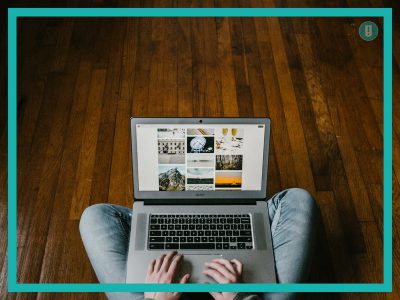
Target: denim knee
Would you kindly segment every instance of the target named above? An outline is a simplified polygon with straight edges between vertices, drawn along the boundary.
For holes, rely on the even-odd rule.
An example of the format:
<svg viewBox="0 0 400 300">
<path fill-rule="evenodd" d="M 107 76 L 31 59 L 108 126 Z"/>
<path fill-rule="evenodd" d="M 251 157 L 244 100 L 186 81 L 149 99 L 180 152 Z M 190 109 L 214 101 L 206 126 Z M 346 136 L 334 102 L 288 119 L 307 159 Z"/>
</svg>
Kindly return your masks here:
<svg viewBox="0 0 400 300">
<path fill-rule="evenodd" d="M 315 201 L 312 195 L 307 191 L 301 188 L 291 188 L 287 190 L 285 197 L 285 198 L 289 200 L 290 199 L 289 203 L 286 204 L 290 205 L 294 205 L 297 209 L 301 209 L 302 211 L 306 211 L 310 213 L 310 216 L 314 216 L 316 212 L 317 208 L 316 202 Z"/>
<path fill-rule="evenodd" d="M 98 221 L 104 219 L 104 215 L 108 215 L 107 214 L 110 209 L 109 204 L 95 204 L 86 208 L 82 214 L 80 220 L 79 224 L 79 228 L 82 239 L 85 239 L 86 234 L 88 234 L 90 230 L 92 230 L 97 226 L 95 226 Z"/>
</svg>

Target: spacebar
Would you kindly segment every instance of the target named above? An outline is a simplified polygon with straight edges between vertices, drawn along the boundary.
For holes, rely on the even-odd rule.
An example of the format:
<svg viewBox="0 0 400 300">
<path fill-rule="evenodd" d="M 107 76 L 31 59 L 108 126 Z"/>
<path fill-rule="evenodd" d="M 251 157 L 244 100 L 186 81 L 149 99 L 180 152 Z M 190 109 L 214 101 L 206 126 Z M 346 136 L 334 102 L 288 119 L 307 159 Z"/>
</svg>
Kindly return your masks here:
<svg viewBox="0 0 400 300">
<path fill-rule="evenodd" d="M 215 244 L 213 243 L 192 243 L 188 244 L 182 243 L 180 245 L 180 249 L 215 249 Z"/>
</svg>

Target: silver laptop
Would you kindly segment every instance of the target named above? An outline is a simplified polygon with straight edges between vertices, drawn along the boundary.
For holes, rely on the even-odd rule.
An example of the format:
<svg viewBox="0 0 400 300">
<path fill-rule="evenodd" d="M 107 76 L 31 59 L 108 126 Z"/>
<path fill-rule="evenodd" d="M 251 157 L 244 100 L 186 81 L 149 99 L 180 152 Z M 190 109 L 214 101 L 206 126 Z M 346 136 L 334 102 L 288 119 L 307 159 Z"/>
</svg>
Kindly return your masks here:
<svg viewBox="0 0 400 300">
<path fill-rule="evenodd" d="M 252 283 L 266 283 L 276 282 L 270 227 L 266 198 L 267 174 L 270 127 L 270 120 L 265 118 L 132 118 L 131 123 L 134 199 L 126 279 L 128 283 L 144 283 L 149 262 L 164 253 L 174 250 L 185 255 L 179 273 L 191 273 L 191 282 L 210 282 L 211 279 L 202 274 L 204 263 L 215 258 L 237 259 L 244 264 L 243 282 Z"/>
</svg>

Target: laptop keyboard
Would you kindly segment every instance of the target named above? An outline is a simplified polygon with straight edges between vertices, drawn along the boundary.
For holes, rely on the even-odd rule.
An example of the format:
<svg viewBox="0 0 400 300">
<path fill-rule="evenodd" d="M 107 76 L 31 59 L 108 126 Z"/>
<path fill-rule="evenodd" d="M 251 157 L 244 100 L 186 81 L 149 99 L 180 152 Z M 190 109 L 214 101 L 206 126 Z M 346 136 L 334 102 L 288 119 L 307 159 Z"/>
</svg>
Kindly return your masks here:
<svg viewBox="0 0 400 300">
<path fill-rule="evenodd" d="M 252 222 L 249 214 L 167 214 L 152 214 L 149 218 L 148 250 L 187 250 L 191 249 L 198 250 L 203 249 L 232 250 L 253 249 L 252 228 Z"/>
</svg>

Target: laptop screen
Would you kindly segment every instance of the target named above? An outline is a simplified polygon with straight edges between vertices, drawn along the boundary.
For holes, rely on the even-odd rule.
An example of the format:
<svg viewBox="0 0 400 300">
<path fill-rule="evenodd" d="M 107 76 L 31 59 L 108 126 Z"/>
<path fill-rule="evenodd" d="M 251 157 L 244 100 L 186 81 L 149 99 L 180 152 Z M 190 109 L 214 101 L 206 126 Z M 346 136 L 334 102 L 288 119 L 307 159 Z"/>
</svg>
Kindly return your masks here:
<svg viewBox="0 0 400 300">
<path fill-rule="evenodd" d="M 138 191 L 160 191 L 164 192 L 195 191 L 260 191 L 262 187 L 265 124 L 136 124 L 137 165 L 138 177 Z"/>
</svg>

